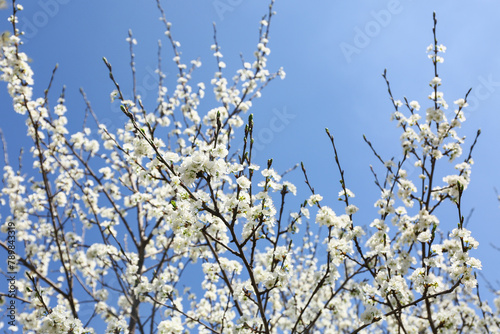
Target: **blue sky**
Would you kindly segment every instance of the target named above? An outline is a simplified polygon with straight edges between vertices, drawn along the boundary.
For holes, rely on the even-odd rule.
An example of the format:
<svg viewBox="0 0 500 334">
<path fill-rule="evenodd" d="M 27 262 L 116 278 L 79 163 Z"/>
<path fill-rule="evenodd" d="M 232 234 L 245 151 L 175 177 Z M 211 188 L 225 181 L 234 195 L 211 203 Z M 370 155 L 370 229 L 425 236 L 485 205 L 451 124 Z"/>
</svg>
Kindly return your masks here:
<svg viewBox="0 0 500 334">
<path fill-rule="evenodd" d="M 423 1 L 400 0 L 382 1 L 318 1 L 276 0 L 276 15 L 271 24 L 269 67 L 273 71 L 283 66 L 287 74 L 286 80 L 273 82 L 253 106 L 256 123 L 257 158 L 262 163 L 272 156 L 276 170 L 284 171 L 300 161 L 305 163 L 313 186 L 335 207 L 339 184 L 331 147 L 323 128 L 328 127 L 335 137 L 348 186 L 357 196 L 355 203 L 360 209 L 358 224 L 369 224 L 376 214 L 373 204 L 379 195 L 368 165 L 377 166 L 377 161 L 363 140 L 364 133 L 385 158 L 400 157 L 399 130 L 390 120 L 392 109 L 381 74 L 386 67 L 394 97 L 418 100 L 425 111 L 433 70 L 424 49 L 432 42 L 432 12 L 436 12 L 438 20 L 438 41 L 446 46 L 445 61 L 440 67 L 444 96 L 450 105 L 472 88 L 466 122 L 460 132 L 468 137 L 465 152 L 479 127 L 483 131 L 475 151 L 471 185 L 465 195 L 465 212 L 474 209 L 469 226 L 481 246 L 474 254 L 483 261 L 484 273 L 491 281 L 500 276 L 499 255 L 490 245 L 500 238 L 500 208 L 493 187 L 500 189 L 500 68 L 499 45 L 495 39 L 500 31 L 500 2 L 491 0 L 465 1 L 461 0 Z M 41 96 L 48 83 L 54 64 L 60 64 L 53 86 L 52 103 L 65 84 L 71 129 L 80 130 L 85 106 L 79 92 L 80 86 L 85 90 L 100 119 L 110 126 L 120 127 L 125 121 L 108 100 L 113 87 L 101 58 L 105 56 L 112 64 L 118 81 L 130 92 L 129 53 L 125 40 L 129 27 L 138 41 L 136 49 L 137 79 L 147 105 L 153 105 L 156 90 L 151 88 L 157 79 L 151 74 L 156 67 L 157 40 L 164 37 L 155 0 L 132 1 L 20 0 L 26 10 L 21 13 L 20 28 L 26 31 L 26 44 L 23 49 L 33 61 L 37 95 Z M 250 60 L 258 38 L 258 23 L 267 10 L 268 0 L 173 0 L 164 2 L 167 17 L 172 23 L 172 35 L 181 42 L 184 62 L 199 57 L 204 64 L 194 77 L 208 84 L 213 75 L 216 63 L 210 50 L 213 39 L 212 23 L 216 22 L 219 42 L 230 74 L 240 63 L 240 52 Z M 29 144 L 24 138 L 24 119 L 12 111 L 2 82 L 0 94 L 2 117 L 1 126 L 8 141 L 11 163 L 17 158 L 20 146 Z M 164 70 L 167 74 L 167 82 L 175 79 L 171 50 L 164 42 Z M 304 194 L 297 201 L 309 196 L 298 171 L 289 176 Z M 0 31 L 9 29 L 6 11 L 1 11 Z M 454 214 L 440 218 L 452 228 L 457 220 Z M 208 93 L 204 106 L 208 111 L 214 104 Z"/>
</svg>

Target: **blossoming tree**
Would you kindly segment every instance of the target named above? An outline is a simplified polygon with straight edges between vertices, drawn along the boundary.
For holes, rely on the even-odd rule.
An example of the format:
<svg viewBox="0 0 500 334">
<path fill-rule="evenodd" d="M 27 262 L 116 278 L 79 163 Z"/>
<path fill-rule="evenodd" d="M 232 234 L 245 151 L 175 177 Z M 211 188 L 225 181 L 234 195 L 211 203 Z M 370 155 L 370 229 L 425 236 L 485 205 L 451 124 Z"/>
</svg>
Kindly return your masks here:
<svg viewBox="0 0 500 334">
<path fill-rule="evenodd" d="M 16 24 L 23 7 L 12 0 L 12 35 L 3 39 L 0 57 L 1 79 L 6 82 L 15 112 L 25 117 L 27 133 L 34 145 L 29 149 L 33 167 L 38 173 L 31 178 L 5 161 L 1 202 L 10 208 L 10 215 L 3 218 L 1 247 L 10 267 L 2 271 L 16 282 L 2 295 L 5 328 L 31 333 L 322 333 L 500 333 L 500 317 L 478 296 L 475 272 L 482 264 L 468 253 L 479 245 L 464 226 L 462 195 L 470 181 L 473 150 L 477 137 L 463 154 L 464 140 L 458 133 L 467 105 L 467 93 L 454 101 L 455 112 L 450 116 L 439 88 L 442 83 L 437 70 L 446 48 L 438 43 L 434 17 L 434 40 L 427 50 L 435 75 L 430 80 L 430 91 L 423 114 L 419 102 L 393 98 L 386 72 L 384 76 L 394 108 L 393 119 L 401 130 L 402 160 L 385 160 L 365 137 L 384 173 L 372 171 L 381 196 L 375 203 L 379 213 L 369 225 L 355 220 L 357 209 L 332 134 L 326 130 L 340 177 L 338 199 L 345 204 L 345 212 L 335 212 L 309 182 L 305 165 L 300 166 L 310 193 L 301 194 L 273 168 L 273 160 L 261 167 L 252 162 L 254 123 L 250 108 L 269 82 L 286 74 L 282 69 L 274 72 L 267 70 L 268 45 L 274 0 L 260 23 L 259 38 L 253 61 L 244 63 L 231 79 L 225 76 L 221 49 L 215 37 L 212 49 L 219 66 L 209 84 L 219 107 L 207 111 L 201 103 L 207 89 L 205 83 L 193 83 L 192 74 L 202 63 L 197 60 L 185 64 L 159 0 L 158 7 L 177 70 L 177 86 L 166 89 L 159 55 L 157 106 L 148 111 L 134 88 L 133 99 L 125 99 L 111 63 L 103 60 L 115 89 L 110 94 L 128 120 L 114 132 L 102 125 L 82 90 L 82 95 L 97 125 L 72 134 L 68 132 L 64 90 L 55 105 L 48 105 L 49 89 L 41 98 L 33 95 L 33 73 L 22 49 L 23 35 Z M 447 201 L 455 205 L 455 229 L 444 231 L 435 210 Z M 285 203 L 290 196 L 298 196 L 303 203 L 289 215 Z M 441 179 L 436 172 L 452 162 L 455 172 Z M 412 178 L 407 172 L 410 158 L 416 160 L 417 177 Z M 134 37 L 128 34 L 134 75 Z M 197 272 L 199 281 L 186 277 Z M 13 319 L 10 305 L 17 305 Z"/>
</svg>

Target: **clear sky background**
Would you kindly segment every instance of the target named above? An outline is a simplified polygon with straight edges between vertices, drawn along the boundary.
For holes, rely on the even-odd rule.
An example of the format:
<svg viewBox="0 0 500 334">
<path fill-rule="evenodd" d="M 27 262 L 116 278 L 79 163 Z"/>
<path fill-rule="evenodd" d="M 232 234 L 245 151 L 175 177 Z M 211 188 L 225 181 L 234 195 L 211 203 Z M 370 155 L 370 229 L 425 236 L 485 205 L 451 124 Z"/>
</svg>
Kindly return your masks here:
<svg viewBox="0 0 500 334">
<path fill-rule="evenodd" d="M 450 107 L 471 88 L 470 106 L 466 111 L 467 120 L 460 133 L 467 136 L 466 153 L 478 128 L 483 131 L 473 157 L 472 182 L 464 196 L 465 213 L 474 210 L 468 226 L 480 243 L 480 249 L 472 253 L 482 260 L 486 277 L 493 282 L 500 276 L 500 253 L 489 244 L 500 245 L 500 210 L 494 187 L 500 188 L 500 47 L 498 41 L 500 30 L 500 2 L 492 0 L 392 1 L 314 1 L 276 0 L 276 14 L 271 23 L 269 70 L 276 70 L 282 65 L 287 73 L 286 80 L 272 82 L 251 110 L 256 118 L 257 158 L 262 165 L 272 156 L 276 170 L 284 171 L 301 161 L 305 163 L 312 184 L 331 206 L 343 211 L 336 199 L 340 186 L 330 143 L 323 130 L 327 126 L 335 136 L 348 187 L 356 194 L 354 204 L 360 208 L 356 223 L 367 226 L 377 215 L 373 204 L 379 195 L 369 168 L 370 163 L 381 170 L 362 136 L 366 135 L 385 159 L 401 157 L 400 131 L 390 120 L 392 106 L 381 74 L 386 67 L 395 98 L 419 101 L 424 111 L 428 106 L 429 82 L 433 77 L 433 67 L 425 52 L 427 46 L 432 43 L 432 12 L 436 11 L 438 20 L 438 41 L 448 48 L 439 72 L 443 81 L 442 90 Z M 81 127 L 85 106 L 79 92 L 80 86 L 84 89 L 100 119 L 110 127 L 121 127 L 126 119 L 108 101 L 113 87 L 101 58 L 105 56 L 112 63 L 117 79 L 125 90 L 131 91 L 128 45 L 125 41 L 129 27 L 137 40 L 136 61 L 138 83 L 147 106 L 154 105 L 156 97 L 156 77 L 152 74 L 157 65 L 157 39 L 164 41 L 163 63 L 168 82 L 175 82 L 175 68 L 170 61 L 173 55 L 165 39 L 155 0 L 38 0 L 20 1 L 26 9 L 21 14 L 19 27 L 26 31 L 24 51 L 30 56 L 35 74 L 36 96 L 42 96 L 55 63 L 60 65 L 53 87 L 52 104 L 65 84 L 71 130 L 78 131 Z M 219 42 L 230 79 L 240 63 L 240 52 L 250 61 L 257 42 L 259 20 L 267 11 L 268 0 L 172 0 L 163 2 L 167 17 L 172 23 L 172 34 L 180 43 L 184 63 L 200 57 L 203 65 L 194 76 L 195 82 L 203 81 L 208 85 L 217 66 L 209 46 L 213 43 L 212 23 L 216 22 Z M 12 111 L 10 99 L 2 82 L 0 94 L 1 126 L 8 141 L 11 164 L 15 161 L 21 146 L 26 146 L 24 119 Z M 301 173 L 297 170 L 289 176 L 302 193 L 295 204 L 308 197 Z M 443 211 L 439 218 L 451 230 L 456 224 L 456 214 Z M 10 12 L 0 11 L 0 32 L 11 28 L 6 20 Z M 215 106 L 212 93 L 207 95 L 199 113 Z M 298 206 L 288 206 L 289 211 L 296 211 Z"/>
</svg>

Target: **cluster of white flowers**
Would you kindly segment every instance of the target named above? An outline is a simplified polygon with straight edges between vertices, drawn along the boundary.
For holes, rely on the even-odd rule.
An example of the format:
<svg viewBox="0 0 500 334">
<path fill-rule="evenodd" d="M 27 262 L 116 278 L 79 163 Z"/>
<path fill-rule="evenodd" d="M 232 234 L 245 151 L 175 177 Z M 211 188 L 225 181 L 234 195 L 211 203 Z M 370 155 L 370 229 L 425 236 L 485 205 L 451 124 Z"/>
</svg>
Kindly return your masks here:
<svg viewBox="0 0 500 334">
<path fill-rule="evenodd" d="M 79 319 L 74 319 L 70 314 L 63 306 L 57 305 L 55 308 L 51 309 L 49 314 L 44 317 L 41 322 L 39 333 L 56 334 L 65 334 L 72 333 L 79 334 L 90 333 L 88 330 L 84 329 L 82 324 Z"/>
</svg>

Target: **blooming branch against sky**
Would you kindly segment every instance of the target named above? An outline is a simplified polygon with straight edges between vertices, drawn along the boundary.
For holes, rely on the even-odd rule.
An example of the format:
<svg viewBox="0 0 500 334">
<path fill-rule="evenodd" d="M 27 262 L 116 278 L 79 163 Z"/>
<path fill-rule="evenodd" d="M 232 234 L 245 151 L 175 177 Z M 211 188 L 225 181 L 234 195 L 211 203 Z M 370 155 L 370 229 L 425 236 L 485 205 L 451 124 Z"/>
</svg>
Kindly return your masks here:
<svg viewBox="0 0 500 334">
<path fill-rule="evenodd" d="M 236 1 L 122 1 L 119 6 L 106 2 L 92 4 L 66 0 L 39 0 L 28 4 L 20 0 L 8 24 L 9 11 L 1 11 L 0 31 L 18 28 L 26 34 L 2 35 L 2 79 L 9 84 L 0 93 L 5 110 L 1 122 L 9 159 L 4 159 L 4 192 L 11 209 L 2 207 L 1 215 L 17 222 L 19 240 L 38 239 L 39 243 L 26 245 L 27 254 L 52 254 L 24 265 L 37 274 L 19 280 L 35 301 L 36 312 L 23 319 L 27 325 L 31 316 L 44 318 L 38 326 L 53 328 L 65 323 L 64 333 L 80 326 L 78 292 L 85 292 L 110 330 L 144 330 L 144 303 L 151 303 L 156 310 L 167 308 L 157 329 L 176 332 L 187 324 L 208 330 L 211 326 L 269 333 L 283 327 L 293 332 L 332 322 L 337 313 L 360 321 L 352 330 L 358 331 L 388 315 L 387 326 L 403 326 L 402 309 L 415 329 L 423 322 L 435 332 L 452 321 L 447 315 L 453 306 L 442 296 L 454 291 L 466 295 L 476 284 L 474 270 L 482 268 L 486 279 L 498 277 L 497 251 L 490 247 L 500 233 L 498 204 L 494 189 L 500 185 L 500 118 L 497 105 L 500 89 L 499 47 L 491 42 L 500 26 L 495 17 L 500 5 L 493 2 L 444 1 L 428 4 L 399 0 L 374 3 L 277 1 L 271 10 L 266 2 Z M 344 293 L 362 302 L 362 309 L 345 304 L 339 312 L 326 313 Z M 289 233 L 304 233 L 306 220 L 324 227 L 316 236 L 305 234 L 301 246 Z M 198 261 L 203 282 L 184 280 L 184 269 Z M 108 298 L 111 271 L 124 294 Z M 193 296 L 177 287 L 177 282 L 199 284 Z M 57 308 L 37 287 L 42 285 L 58 296 Z M 442 301 L 434 318 L 424 314 L 432 308 L 429 297 Z M 56 284 L 51 276 L 51 258 L 61 264 Z M 309 252 L 312 246 L 320 248 L 325 257 L 319 260 Z M 199 304 L 200 316 L 182 308 Z M 63 217 L 80 224 L 71 231 Z M 30 148 L 22 156 L 22 164 L 17 161 L 21 147 Z M 33 187 L 26 176 L 42 177 Z M 494 298 L 482 279 L 487 301 Z M 357 278 L 360 273 L 371 277 L 368 283 Z M 326 284 L 339 285 L 338 290 L 325 289 Z M 316 286 L 302 285 L 298 282 L 318 282 Z M 284 301 L 293 293 L 294 305 Z M 92 227 L 100 233 L 86 235 Z"/>
</svg>

